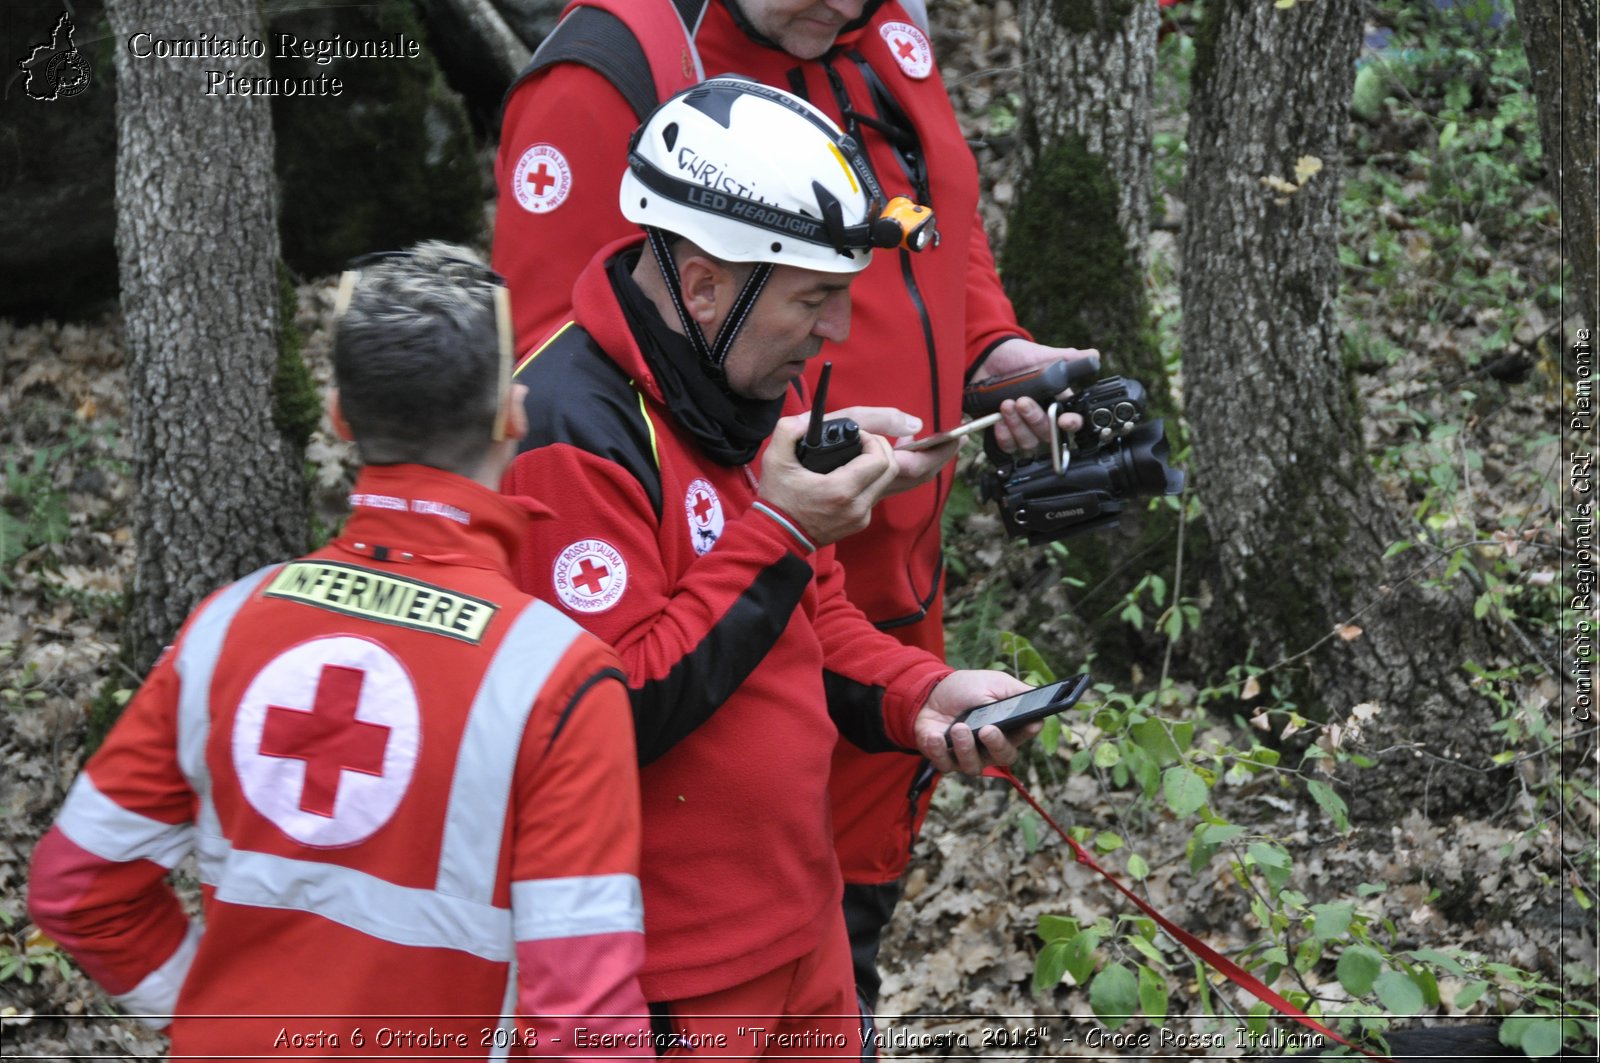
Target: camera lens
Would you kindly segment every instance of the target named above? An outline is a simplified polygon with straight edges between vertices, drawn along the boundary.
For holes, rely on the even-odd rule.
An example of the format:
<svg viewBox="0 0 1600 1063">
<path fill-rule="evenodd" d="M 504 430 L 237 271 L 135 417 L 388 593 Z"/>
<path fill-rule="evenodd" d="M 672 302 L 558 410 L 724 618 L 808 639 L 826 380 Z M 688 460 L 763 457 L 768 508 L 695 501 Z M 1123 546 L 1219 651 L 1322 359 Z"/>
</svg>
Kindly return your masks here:
<svg viewBox="0 0 1600 1063">
<path fill-rule="evenodd" d="M 1120 495 L 1159 495 L 1180 493 L 1185 487 L 1185 473 L 1172 469 L 1167 465 L 1170 449 L 1164 434 L 1164 423 L 1158 419 L 1140 425 L 1122 439 L 1121 445 L 1108 453 L 1117 456 L 1117 468 L 1110 477 L 1113 492 Z"/>
</svg>

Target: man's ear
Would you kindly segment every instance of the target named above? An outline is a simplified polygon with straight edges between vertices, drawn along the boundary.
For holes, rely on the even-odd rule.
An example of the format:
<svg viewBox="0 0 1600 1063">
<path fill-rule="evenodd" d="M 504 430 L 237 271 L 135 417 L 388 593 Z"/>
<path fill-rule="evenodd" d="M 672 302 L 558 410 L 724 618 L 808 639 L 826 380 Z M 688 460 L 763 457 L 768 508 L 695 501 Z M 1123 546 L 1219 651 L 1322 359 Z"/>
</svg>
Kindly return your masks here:
<svg viewBox="0 0 1600 1063">
<path fill-rule="evenodd" d="M 354 442 L 354 434 L 343 413 L 340 401 L 340 394 L 338 388 L 331 388 L 327 396 L 326 403 L 326 411 L 338 438 L 348 442 Z"/>
<path fill-rule="evenodd" d="M 692 254 L 684 256 L 678 264 L 680 284 L 686 309 L 691 317 L 705 329 L 710 330 L 717 326 L 732 298 L 726 291 L 732 277 L 725 268 L 705 256 Z"/>
<path fill-rule="evenodd" d="M 512 386 L 504 400 L 506 405 L 503 411 L 505 429 L 504 440 L 519 441 L 527 434 L 528 423 L 525 399 L 528 389 L 526 385 L 518 383 Z"/>
</svg>

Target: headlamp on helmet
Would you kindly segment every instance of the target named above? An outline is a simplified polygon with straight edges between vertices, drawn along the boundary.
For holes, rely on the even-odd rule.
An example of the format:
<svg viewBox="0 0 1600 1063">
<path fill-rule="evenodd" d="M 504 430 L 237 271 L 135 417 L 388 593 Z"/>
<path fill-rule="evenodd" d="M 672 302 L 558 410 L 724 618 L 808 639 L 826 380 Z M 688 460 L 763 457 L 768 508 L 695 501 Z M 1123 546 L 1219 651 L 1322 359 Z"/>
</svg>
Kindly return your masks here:
<svg viewBox="0 0 1600 1063">
<path fill-rule="evenodd" d="M 880 247 L 904 247 L 914 252 L 923 250 L 938 238 L 932 210 L 904 196 L 898 196 L 891 199 L 882 209 L 872 224 L 874 245 Z"/>
<path fill-rule="evenodd" d="M 830 272 L 857 272 L 867 264 L 873 247 L 923 249 L 937 236 L 932 211 L 904 197 L 886 198 L 857 143 L 809 103 L 785 92 L 729 74 L 703 82 L 665 101 L 634 134 L 620 195 L 622 214 L 638 224 L 683 236 L 715 256 L 730 261 L 759 262 Z"/>
</svg>

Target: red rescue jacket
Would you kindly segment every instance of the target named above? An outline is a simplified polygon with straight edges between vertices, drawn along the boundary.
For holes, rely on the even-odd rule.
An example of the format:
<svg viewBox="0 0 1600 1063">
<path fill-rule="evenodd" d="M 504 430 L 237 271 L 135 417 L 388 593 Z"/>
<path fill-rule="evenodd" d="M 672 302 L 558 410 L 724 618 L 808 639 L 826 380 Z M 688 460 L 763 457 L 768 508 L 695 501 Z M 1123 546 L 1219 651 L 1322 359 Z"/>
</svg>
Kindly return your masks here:
<svg viewBox="0 0 1600 1063">
<path fill-rule="evenodd" d="M 356 485 L 351 518 L 339 539 L 308 557 L 263 570 L 213 595 L 193 614 L 75 784 L 58 819 L 33 854 L 30 915 L 130 1012 L 173 1018 L 172 1050 L 181 1056 L 276 1059 L 304 1053 L 485 1057 L 507 1045 L 517 1054 L 572 1056 L 569 1015 L 595 1015 L 588 1028 L 636 1039 L 648 1022 L 636 977 L 644 951 L 637 871 L 639 818 L 629 716 L 615 654 L 553 609 L 516 590 L 509 578 L 510 557 L 529 519 L 526 500 L 505 499 L 463 478 L 417 465 L 365 469 Z M 199 858 L 204 924 L 190 922 L 164 876 L 191 851 Z"/>
<path fill-rule="evenodd" d="M 614 291 L 606 260 L 631 245 L 603 249 L 577 282 L 575 322 L 519 367 L 518 380 L 529 387 L 530 432 L 507 477 L 506 490 L 540 498 L 555 515 L 534 525 L 518 571 L 524 587 L 558 605 L 617 649 L 624 663 L 640 746 L 644 849 L 642 863 L 648 956 L 642 983 L 650 1000 L 675 1000 L 728 989 L 814 950 L 840 901 L 841 881 L 831 841 L 827 800 L 828 766 L 838 727 L 868 748 L 914 748 L 913 719 L 935 683 L 951 671 L 940 660 L 877 631 L 843 595 L 842 574 L 828 547 L 811 554 L 781 514 L 757 506 L 753 468 L 719 463 L 674 419 Z"/>
<path fill-rule="evenodd" d="M 854 284 L 851 335 L 835 352 L 830 398 L 837 407 L 856 404 L 894 405 L 921 418 L 929 432 L 959 423 L 963 379 L 995 343 L 1023 332 L 1000 285 L 978 213 L 977 166 L 958 126 L 926 36 L 896 2 L 883 4 L 865 26 L 845 34 L 823 58 L 804 62 L 750 38 L 723 3 L 712 0 L 692 36 L 706 75 L 733 71 L 803 95 L 860 140 L 887 195 L 909 195 L 934 207 L 941 234 L 939 246 L 920 253 L 881 251 Z M 519 347 L 530 349 L 566 319 L 571 279 L 598 247 L 636 231 L 616 205 L 628 137 L 639 122 L 607 78 L 576 62 L 539 70 L 515 86 L 507 100 L 496 171 L 501 193 L 496 219 L 494 264 L 512 286 Z M 839 557 L 851 573 L 850 596 L 876 624 L 888 627 L 917 622 L 937 595 L 940 569 L 939 513 L 951 479 L 947 470 L 937 482 L 880 503 L 869 529 L 839 546 Z M 629 23 L 649 56 L 659 93 L 693 83 L 694 71 L 672 3 L 601 0 L 581 6 L 607 8 Z M 533 200 L 526 189 L 564 168 L 566 194 Z M 911 139 L 903 153 L 880 131 L 883 123 L 904 127 Z M 564 161 L 538 169 L 545 157 L 534 149 L 552 150 Z"/>
<path fill-rule="evenodd" d="M 820 59 L 804 62 L 750 37 L 721 0 L 711 0 L 697 26 L 684 28 L 670 0 L 586 0 L 580 5 L 609 11 L 628 24 L 645 50 L 658 99 L 695 82 L 700 75 L 734 72 L 804 95 L 862 142 L 887 195 L 907 194 L 934 207 L 942 237 L 938 246 L 918 254 L 880 251 L 851 289 L 854 311 L 849 341 L 835 349 L 830 406 L 893 405 L 920 417 L 928 432 L 957 424 L 963 383 L 995 344 L 1014 335 L 1025 337 L 1003 292 L 979 217 L 977 168 L 950 104 L 926 35 L 898 3 L 885 3 Z M 496 171 L 500 191 L 492 259 L 512 287 L 519 346 L 530 349 L 566 320 L 571 281 L 596 248 L 637 231 L 618 211 L 618 192 L 629 136 L 639 121 L 616 87 L 603 75 L 576 61 L 539 69 L 514 86 L 507 99 Z M 880 503 L 867 530 L 837 545 L 851 600 L 875 623 L 914 645 L 942 653 L 940 514 L 954 474 L 948 467 L 934 482 Z M 921 758 L 868 757 L 842 742 L 833 768 L 839 779 L 833 791 L 840 863 L 849 882 L 889 882 L 903 871 L 921 812 L 906 796 Z M 884 123 L 902 128 L 903 152 L 883 132 Z"/>
</svg>

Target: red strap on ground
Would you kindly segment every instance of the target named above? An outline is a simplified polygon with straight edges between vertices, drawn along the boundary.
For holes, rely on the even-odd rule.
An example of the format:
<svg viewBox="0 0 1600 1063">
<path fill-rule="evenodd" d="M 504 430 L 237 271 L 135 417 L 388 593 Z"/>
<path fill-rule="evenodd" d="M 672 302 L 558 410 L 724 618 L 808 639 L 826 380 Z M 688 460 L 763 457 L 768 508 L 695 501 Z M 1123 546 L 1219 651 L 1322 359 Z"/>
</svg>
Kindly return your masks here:
<svg viewBox="0 0 1600 1063">
<path fill-rule="evenodd" d="M 1006 780 L 1016 791 L 1070 847 L 1077 861 L 1098 873 L 1189 950 L 1224 976 L 1276 1010 L 1321 1035 L 1384 1063 L 1393 1063 L 1389 1059 L 1353 1044 L 1302 1011 L 1247 971 L 1163 915 L 1098 864 L 1087 851 L 1060 826 L 1006 767 L 990 766 L 984 770 L 983 775 Z"/>
</svg>

